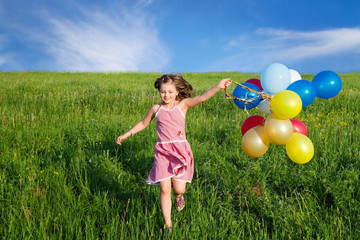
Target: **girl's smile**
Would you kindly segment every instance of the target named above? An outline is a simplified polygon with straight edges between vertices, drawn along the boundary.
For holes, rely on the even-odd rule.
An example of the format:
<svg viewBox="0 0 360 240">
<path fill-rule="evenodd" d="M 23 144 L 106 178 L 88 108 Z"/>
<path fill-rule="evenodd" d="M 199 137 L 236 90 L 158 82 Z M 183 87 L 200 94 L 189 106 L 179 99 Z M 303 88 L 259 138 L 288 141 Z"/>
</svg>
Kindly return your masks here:
<svg viewBox="0 0 360 240">
<path fill-rule="evenodd" d="M 165 105 L 170 105 L 170 109 L 174 104 L 176 100 L 176 98 L 178 94 L 179 93 L 174 84 L 170 83 L 165 83 L 163 84 L 162 84 L 160 89 L 159 92 L 161 100 L 163 101 Z"/>
</svg>

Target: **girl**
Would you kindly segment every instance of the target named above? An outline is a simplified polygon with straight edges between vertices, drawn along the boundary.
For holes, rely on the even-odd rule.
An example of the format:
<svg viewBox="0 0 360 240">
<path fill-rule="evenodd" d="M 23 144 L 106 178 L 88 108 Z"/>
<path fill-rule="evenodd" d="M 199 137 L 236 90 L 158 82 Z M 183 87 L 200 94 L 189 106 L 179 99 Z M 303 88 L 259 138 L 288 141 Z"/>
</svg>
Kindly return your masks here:
<svg viewBox="0 0 360 240">
<path fill-rule="evenodd" d="M 121 145 L 121 142 L 133 135 L 143 130 L 147 127 L 154 117 L 156 117 L 156 127 L 158 138 L 154 150 L 155 154 L 153 167 L 150 171 L 147 181 L 148 184 L 155 184 L 160 185 L 160 202 L 163 215 L 165 222 L 165 228 L 171 230 L 172 226 L 171 217 L 171 178 L 176 197 L 176 208 L 179 212 L 185 207 L 185 201 L 183 195 L 185 193 L 186 183 L 192 180 L 194 168 L 193 155 L 189 144 L 186 139 L 185 130 L 185 117 L 188 109 L 197 105 L 209 99 L 213 96 L 221 89 L 227 88 L 231 83 L 231 79 L 223 79 L 218 84 L 201 95 L 196 97 L 190 97 L 193 92 L 192 86 L 179 75 L 169 74 L 165 74 L 156 80 L 154 86 L 158 89 L 162 103 L 154 105 L 149 109 L 145 117 L 126 133 L 118 137 L 117 144 Z"/>
</svg>

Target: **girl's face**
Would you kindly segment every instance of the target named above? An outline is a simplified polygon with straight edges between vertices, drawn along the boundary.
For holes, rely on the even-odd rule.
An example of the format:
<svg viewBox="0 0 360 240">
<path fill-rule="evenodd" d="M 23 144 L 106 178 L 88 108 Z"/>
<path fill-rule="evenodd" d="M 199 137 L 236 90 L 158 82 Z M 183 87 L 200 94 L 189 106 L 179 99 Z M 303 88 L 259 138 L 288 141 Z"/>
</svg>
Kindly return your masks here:
<svg viewBox="0 0 360 240">
<path fill-rule="evenodd" d="M 177 96 L 179 92 L 177 90 L 174 84 L 170 83 L 163 83 L 161 86 L 159 91 L 160 97 L 165 104 L 167 104 L 175 102 Z"/>
</svg>

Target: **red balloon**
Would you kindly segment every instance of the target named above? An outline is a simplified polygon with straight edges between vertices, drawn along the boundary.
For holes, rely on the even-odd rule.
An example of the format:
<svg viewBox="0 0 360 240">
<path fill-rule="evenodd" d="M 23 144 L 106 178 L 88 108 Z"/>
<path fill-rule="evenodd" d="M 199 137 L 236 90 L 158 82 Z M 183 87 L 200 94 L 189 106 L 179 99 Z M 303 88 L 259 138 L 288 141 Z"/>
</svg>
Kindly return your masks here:
<svg viewBox="0 0 360 240">
<path fill-rule="evenodd" d="M 241 129 L 242 135 L 244 135 L 248 130 L 252 128 L 263 124 L 265 120 L 266 119 L 262 116 L 258 115 L 253 115 L 246 118 L 242 124 Z"/>
<path fill-rule="evenodd" d="M 263 91 L 263 89 L 261 85 L 260 79 L 252 78 L 254 79 L 249 79 L 244 82 L 246 82 L 251 83 L 257 86 L 257 88 L 258 86 L 260 90 Z"/>
<path fill-rule="evenodd" d="M 293 126 L 293 131 L 297 133 L 304 134 L 302 135 L 308 136 L 308 131 L 306 126 L 302 121 L 295 119 L 290 119 L 291 122 Z"/>
</svg>

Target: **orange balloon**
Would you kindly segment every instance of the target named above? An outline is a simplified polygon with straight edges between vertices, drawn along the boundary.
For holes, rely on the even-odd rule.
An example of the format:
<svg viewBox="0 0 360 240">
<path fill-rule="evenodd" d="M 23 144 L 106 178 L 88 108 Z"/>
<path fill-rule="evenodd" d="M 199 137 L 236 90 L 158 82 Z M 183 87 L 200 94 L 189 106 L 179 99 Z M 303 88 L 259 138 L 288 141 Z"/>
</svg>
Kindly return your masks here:
<svg viewBox="0 0 360 240">
<path fill-rule="evenodd" d="M 269 114 L 265 121 L 264 128 L 267 135 L 271 143 L 275 144 L 276 145 L 283 145 L 290 141 L 291 138 L 293 134 L 293 126 L 290 120 L 288 119 L 280 119 L 275 116 L 274 113 L 270 113 L 272 114 Z"/>
<path fill-rule="evenodd" d="M 310 139 L 306 136 L 300 133 L 294 133 L 292 138 L 291 139 L 286 145 L 286 151 L 289 158 L 294 162 L 300 164 L 304 164 L 310 161 L 312 158 L 314 154 L 314 148 L 312 143 Z"/>
<path fill-rule="evenodd" d="M 250 129 L 244 134 L 241 145 L 244 152 L 247 155 L 254 158 L 260 157 L 266 153 L 270 144 L 270 142 L 266 135 L 264 131 L 264 127 L 262 126 L 257 126 L 255 127 Z"/>
</svg>

